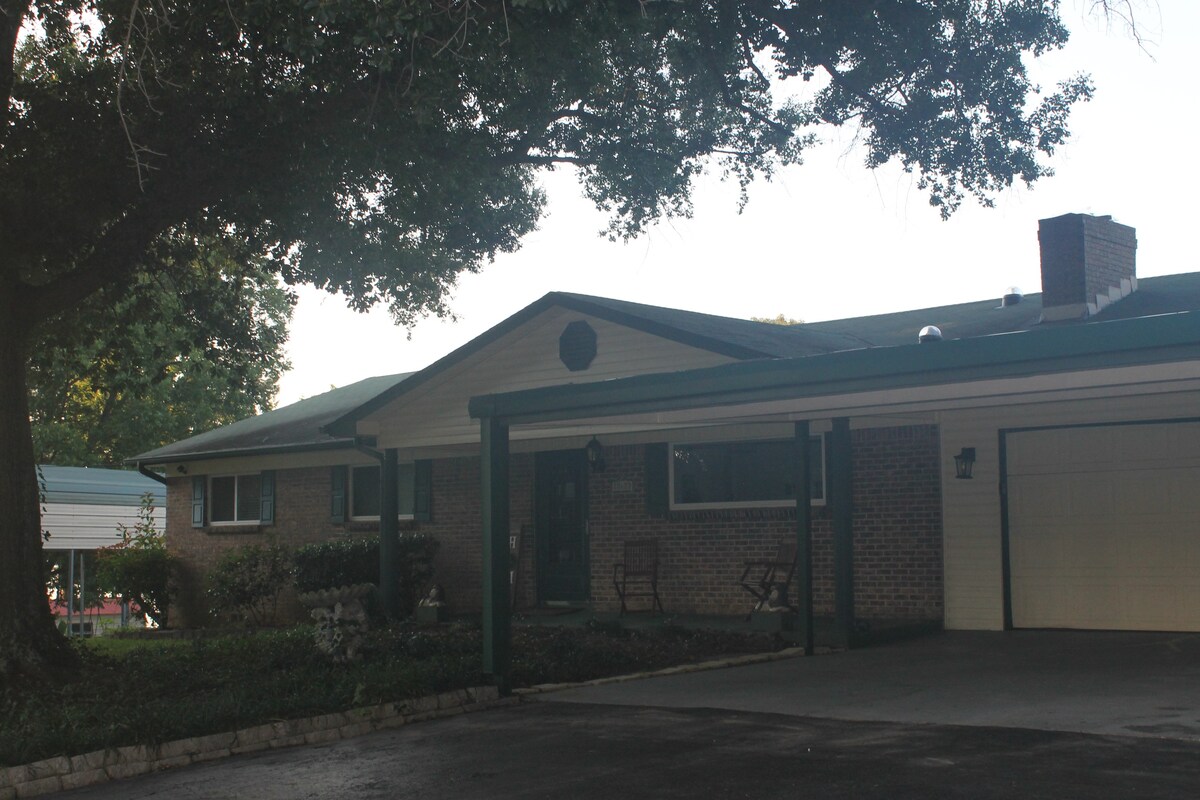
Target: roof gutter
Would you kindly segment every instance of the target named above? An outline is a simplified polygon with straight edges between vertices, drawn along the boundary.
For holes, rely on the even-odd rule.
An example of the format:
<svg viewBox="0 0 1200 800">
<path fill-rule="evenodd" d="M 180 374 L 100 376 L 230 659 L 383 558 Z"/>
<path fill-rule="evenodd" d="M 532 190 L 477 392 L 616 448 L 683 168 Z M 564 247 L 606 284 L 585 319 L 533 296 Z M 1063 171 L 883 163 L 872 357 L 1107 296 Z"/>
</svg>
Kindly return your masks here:
<svg viewBox="0 0 1200 800">
<path fill-rule="evenodd" d="M 354 444 L 354 449 L 378 461 L 382 464 L 385 458 L 385 454 L 371 446 L 376 444 L 375 436 L 369 437 L 355 437 Z"/>
<path fill-rule="evenodd" d="M 167 479 L 163 476 L 146 468 L 141 462 L 136 462 L 137 471 L 144 476 L 160 483 L 160 484 L 167 485 L 168 483 Z"/>
<path fill-rule="evenodd" d="M 172 463 L 184 463 L 222 458 L 283 454 L 303 452 L 318 452 L 331 450 L 354 449 L 355 439 L 342 439 L 328 442 L 276 446 L 272 447 L 256 447 L 234 448 L 223 450 L 168 454 L 147 459 L 143 456 L 127 460 L 123 463 L 133 465 L 147 464 L 156 465 Z"/>
</svg>

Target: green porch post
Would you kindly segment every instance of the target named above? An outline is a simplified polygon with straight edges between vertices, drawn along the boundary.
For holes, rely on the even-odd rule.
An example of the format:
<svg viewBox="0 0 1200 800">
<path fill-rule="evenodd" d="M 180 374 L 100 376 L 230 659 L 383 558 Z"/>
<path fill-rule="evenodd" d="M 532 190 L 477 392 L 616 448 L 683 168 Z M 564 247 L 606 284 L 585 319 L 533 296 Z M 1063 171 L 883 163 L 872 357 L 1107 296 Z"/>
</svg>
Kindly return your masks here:
<svg viewBox="0 0 1200 800">
<path fill-rule="evenodd" d="M 835 600 L 834 641 L 837 646 L 849 648 L 854 625 L 854 595 L 852 477 L 852 451 L 850 431 L 850 422 L 848 418 L 834 418 L 832 428 L 830 462 L 830 495 L 832 521 Z"/>
<path fill-rule="evenodd" d="M 509 592 L 509 431 L 506 421 L 485 415 L 481 420 L 481 460 L 483 543 L 483 670 L 504 690 L 509 666 L 511 643 L 511 626 Z"/>
<path fill-rule="evenodd" d="M 810 426 L 808 421 L 797 421 L 794 427 L 794 470 L 796 509 L 796 533 L 797 541 L 796 556 L 797 604 L 799 612 L 797 640 L 805 649 L 806 655 L 813 655 L 814 649 L 811 526 L 812 519 L 811 502 Z"/>
<path fill-rule="evenodd" d="M 400 611 L 399 578 L 398 471 L 397 449 L 391 448 L 385 450 L 380 463 L 380 600 L 386 615 L 392 619 L 398 618 Z"/>
</svg>

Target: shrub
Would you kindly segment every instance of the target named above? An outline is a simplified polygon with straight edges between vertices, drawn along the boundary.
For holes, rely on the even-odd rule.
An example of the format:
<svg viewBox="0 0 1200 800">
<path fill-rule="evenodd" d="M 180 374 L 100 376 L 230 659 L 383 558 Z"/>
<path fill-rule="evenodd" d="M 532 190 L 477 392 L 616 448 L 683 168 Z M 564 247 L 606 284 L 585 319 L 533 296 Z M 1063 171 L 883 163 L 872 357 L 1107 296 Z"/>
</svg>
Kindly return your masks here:
<svg viewBox="0 0 1200 800">
<path fill-rule="evenodd" d="M 292 564 L 286 549 L 273 542 L 265 545 L 248 545 L 227 552 L 209 575 L 208 599 L 214 614 L 220 617 L 227 617 L 241 622 L 262 626 L 275 621 L 279 595 L 292 576 Z"/>
<path fill-rule="evenodd" d="M 296 589 L 301 592 L 309 592 L 363 583 L 378 584 L 380 571 L 379 536 L 338 539 L 299 548 L 294 555 Z M 438 542 L 426 534 L 401 534 L 399 538 L 399 590 L 403 614 L 410 613 L 419 593 L 423 591 L 433 574 L 433 560 L 438 548 Z"/>
<path fill-rule="evenodd" d="M 298 591 L 309 592 L 364 583 L 378 584 L 380 569 L 378 537 L 353 537 L 302 546 L 293 555 L 295 570 L 295 584 Z"/>
<path fill-rule="evenodd" d="M 138 520 L 133 526 L 119 525 L 122 535 L 122 543 L 97 551 L 97 583 L 102 590 L 120 595 L 125 600 L 134 604 L 156 624 L 163 627 L 167 624 L 171 598 L 174 592 L 179 563 L 177 559 L 167 552 L 163 535 L 156 527 L 153 516 L 155 509 L 153 494 L 147 492 L 142 498 L 138 514 Z"/>
<path fill-rule="evenodd" d="M 167 624 L 171 598 L 174 588 L 177 559 L 161 548 L 122 548 L 119 546 L 98 551 L 98 584 L 134 604 L 156 624 L 161 627 Z"/>
</svg>

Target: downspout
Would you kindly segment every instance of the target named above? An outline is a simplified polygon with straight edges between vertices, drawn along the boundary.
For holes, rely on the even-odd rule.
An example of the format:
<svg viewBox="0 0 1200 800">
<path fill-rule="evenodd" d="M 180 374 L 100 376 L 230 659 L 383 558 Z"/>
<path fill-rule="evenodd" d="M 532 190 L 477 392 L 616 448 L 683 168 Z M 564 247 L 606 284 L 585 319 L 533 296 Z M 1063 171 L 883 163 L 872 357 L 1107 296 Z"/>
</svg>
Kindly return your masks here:
<svg viewBox="0 0 1200 800">
<path fill-rule="evenodd" d="M 137 471 L 144 476 L 154 480 L 166 486 L 168 482 L 165 477 L 146 468 L 141 462 L 137 462 L 136 465 Z"/>
</svg>

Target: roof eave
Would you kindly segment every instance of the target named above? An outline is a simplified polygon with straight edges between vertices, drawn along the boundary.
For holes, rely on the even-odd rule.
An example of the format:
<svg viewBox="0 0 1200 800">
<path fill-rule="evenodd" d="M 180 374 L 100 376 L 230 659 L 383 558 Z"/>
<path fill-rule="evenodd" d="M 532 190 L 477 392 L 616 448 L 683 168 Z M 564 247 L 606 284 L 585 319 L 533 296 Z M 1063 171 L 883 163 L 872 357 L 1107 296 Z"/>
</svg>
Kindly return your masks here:
<svg viewBox="0 0 1200 800">
<path fill-rule="evenodd" d="M 468 405 L 472 418 L 499 417 L 515 424 L 628 414 L 844 393 L 1106 367 L 1159 363 L 1200 358 L 1200 312 L 1184 313 L 959 340 L 850 351 L 797 358 L 742 363 L 675 373 L 639 376 L 595 383 L 552 387 L 473 397 Z"/>
<path fill-rule="evenodd" d="M 156 455 L 154 451 L 124 460 L 125 464 L 142 467 L 228 458 L 309 452 L 319 452 L 355 448 L 357 440 L 351 437 L 322 442 L 317 442 L 270 446 L 245 447 L 162 455 Z"/>
</svg>

